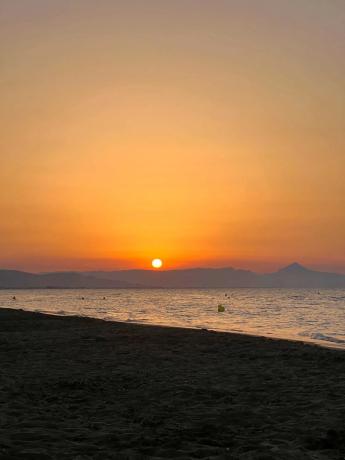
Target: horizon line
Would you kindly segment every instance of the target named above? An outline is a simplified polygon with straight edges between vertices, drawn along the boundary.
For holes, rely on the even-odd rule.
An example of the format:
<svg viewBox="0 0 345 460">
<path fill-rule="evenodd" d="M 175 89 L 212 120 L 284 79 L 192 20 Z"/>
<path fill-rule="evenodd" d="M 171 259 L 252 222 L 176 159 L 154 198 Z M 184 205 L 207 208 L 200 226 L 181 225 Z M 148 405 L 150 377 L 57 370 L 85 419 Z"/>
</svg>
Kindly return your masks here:
<svg viewBox="0 0 345 460">
<path fill-rule="evenodd" d="M 11 271 L 20 272 L 38 275 L 57 273 L 68 273 L 91 274 L 97 272 L 107 273 L 118 272 L 140 271 L 143 272 L 168 272 L 179 271 L 202 270 L 229 270 L 249 272 L 259 275 L 271 274 L 295 265 L 308 270 L 323 273 L 331 273 L 345 276 L 345 273 L 340 272 L 335 270 L 331 271 L 328 270 L 324 271 L 317 269 L 311 268 L 308 266 L 295 261 L 293 262 L 279 267 L 272 271 L 257 271 L 245 268 L 238 268 L 228 265 L 219 267 L 203 266 L 199 266 L 176 268 L 161 268 L 157 269 L 151 268 L 125 268 L 82 270 L 74 269 L 76 270 L 61 269 L 38 271 L 33 271 L 17 268 L 0 268 L 0 271 Z"/>
</svg>

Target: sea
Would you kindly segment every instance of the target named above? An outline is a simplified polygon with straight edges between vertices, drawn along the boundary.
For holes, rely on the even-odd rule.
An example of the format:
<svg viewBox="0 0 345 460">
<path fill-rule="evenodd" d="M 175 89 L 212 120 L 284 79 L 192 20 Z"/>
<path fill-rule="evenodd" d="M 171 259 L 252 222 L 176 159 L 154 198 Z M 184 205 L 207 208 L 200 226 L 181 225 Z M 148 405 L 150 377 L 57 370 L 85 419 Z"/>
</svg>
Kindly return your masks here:
<svg viewBox="0 0 345 460">
<path fill-rule="evenodd" d="M 86 289 L 0 290 L 0 307 L 18 309 L 64 316 L 74 315 L 98 318 L 110 321 L 159 325 L 175 327 L 216 330 L 276 338 L 291 339 L 345 350 L 345 289 L 268 289 L 240 288 L 238 289 L 136 289 L 92 290 Z M 224 306 L 224 312 L 218 312 L 218 305 Z"/>
</svg>

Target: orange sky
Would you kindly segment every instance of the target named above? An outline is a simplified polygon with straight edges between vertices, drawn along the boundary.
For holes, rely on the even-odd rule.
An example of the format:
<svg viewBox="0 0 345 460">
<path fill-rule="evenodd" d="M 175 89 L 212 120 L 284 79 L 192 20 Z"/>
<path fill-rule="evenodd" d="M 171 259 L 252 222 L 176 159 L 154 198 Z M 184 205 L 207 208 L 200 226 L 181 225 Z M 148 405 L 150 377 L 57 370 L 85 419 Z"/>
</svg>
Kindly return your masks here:
<svg viewBox="0 0 345 460">
<path fill-rule="evenodd" d="M 34 270 L 148 267 L 153 257 L 165 259 L 165 268 L 233 265 L 252 269 L 267 270 L 296 260 L 316 268 L 345 271 L 345 4 L 343 0 L 221 0 L 127 1 L 104 0 L 2 0 L 0 9 L 1 114 L 0 187 L 0 267 Z"/>
</svg>

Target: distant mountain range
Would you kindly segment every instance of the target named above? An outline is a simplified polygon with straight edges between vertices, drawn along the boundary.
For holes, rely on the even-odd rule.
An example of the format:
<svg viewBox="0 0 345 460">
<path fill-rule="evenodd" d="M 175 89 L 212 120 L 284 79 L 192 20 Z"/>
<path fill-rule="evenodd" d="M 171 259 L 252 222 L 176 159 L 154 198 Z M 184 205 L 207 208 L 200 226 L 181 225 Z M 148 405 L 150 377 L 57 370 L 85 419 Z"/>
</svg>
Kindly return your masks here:
<svg viewBox="0 0 345 460">
<path fill-rule="evenodd" d="M 88 288 L 93 289 L 124 288 L 132 288 L 139 287 L 135 284 L 131 284 L 124 281 L 117 282 L 116 280 L 104 279 L 92 276 L 86 273 L 70 272 L 56 272 L 41 274 L 34 274 L 20 271 L 10 270 L 0 270 L 0 289 L 11 288 L 25 289 L 36 288 Z"/>
<path fill-rule="evenodd" d="M 250 271 L 231 268 L 201 268 L 177 270 L 127 270 L 84 272 L 56 272 L 40 274 L 35 274 L 12 270 L 0 270 L 0 289 L 29 288 L 85 288 L 96 289 L 101 288 L 105 289 L 116 288 L 229 288 L 233 287 L 308 288 L 345 288 L 345 275 L 311 270 L 297 263 L 294 263 L 275 272 L 267 274 L 260 274 Z"/>
</svg>

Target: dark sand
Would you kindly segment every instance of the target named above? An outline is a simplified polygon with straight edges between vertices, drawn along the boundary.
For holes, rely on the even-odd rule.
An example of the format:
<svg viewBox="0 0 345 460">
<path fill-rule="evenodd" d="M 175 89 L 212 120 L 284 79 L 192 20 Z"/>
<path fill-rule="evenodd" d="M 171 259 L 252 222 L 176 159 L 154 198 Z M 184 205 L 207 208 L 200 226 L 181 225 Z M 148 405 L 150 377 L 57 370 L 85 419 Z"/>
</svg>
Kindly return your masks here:
<svg viewBox="0 0 345 460">
<path fill-rule="evenodd" d="M 163 458 L 268 459 L 294 460 L 303 459 L 345 459 L 345 352 L 291 342 L 230 334 L 105 322 L 86 318 L 48 316 L 39 314 L 0 308 L 0 459 L 128 459 Z"/>
</svg>

